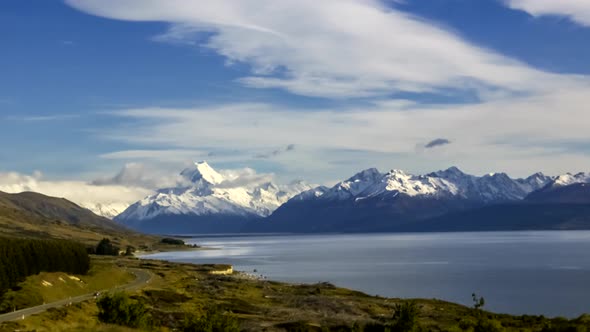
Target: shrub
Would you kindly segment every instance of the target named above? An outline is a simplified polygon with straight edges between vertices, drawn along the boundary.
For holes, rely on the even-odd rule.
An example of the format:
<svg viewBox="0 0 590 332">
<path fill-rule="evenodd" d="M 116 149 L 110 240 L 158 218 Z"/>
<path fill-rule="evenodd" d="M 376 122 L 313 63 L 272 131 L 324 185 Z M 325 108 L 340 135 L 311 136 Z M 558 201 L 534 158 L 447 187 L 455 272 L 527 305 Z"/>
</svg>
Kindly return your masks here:
<svg viewBox="0 0 590 332">
<path fill-rule="evenodd" d="M 106 295 L 102 297 L 96 302 L 99 310 L 98 317 L 101 322 L 131 327 L 135 328 L 148 327 L 151 322 L 151 318 L 146 307 L 142 302 L 129 298 L 127 294 L 123 293 L 117 293 L 113 295 Z"/>
<path fill-rule="evenodd" d="M 190 316 L 186 318 L 182 331 L 187 332 L 240 332 L 239 322 L 235 316 L 230 312 L 223 312 L 220 310 L 209 310 L 202 317 Z"/>
</svg>

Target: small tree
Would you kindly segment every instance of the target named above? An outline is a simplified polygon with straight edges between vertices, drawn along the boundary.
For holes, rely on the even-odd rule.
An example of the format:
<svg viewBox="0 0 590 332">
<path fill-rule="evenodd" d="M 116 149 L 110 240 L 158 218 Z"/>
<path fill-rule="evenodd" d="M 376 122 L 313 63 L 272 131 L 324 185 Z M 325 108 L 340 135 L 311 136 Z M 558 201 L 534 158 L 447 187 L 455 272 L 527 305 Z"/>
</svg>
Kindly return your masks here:
<svg viewBox="0 0 590 332">
<path fill-rule="evenodd" d="M 98 244 L 95 251 L 97 255 L 108 255 L 117 256 L 119 253 L 119 248 L 113 245 L 109 238 L 103 238 Z"/>
<path fill-rule="evenodd" d="M 472 299 L 474 303 L 474 309 L 479 313 L 485 304 L 485 300 L 483 297 L 479 297 L 474 293 L 472 293 Z"/>
<path fill-rule="evenodd" d="M 125 253 L 125 256 L 133 256 L 135 251 L 135 248 L 132 246 L 127 246 Z"/>
<path fill-rule="evenodd" d="M 396 304 L 394 307 L 393 321 L 391 331 L 394 332 L 410 332 L 419 331 L 418 317 L 419 309 L 415 302 L 411 301 L 407 301 L 400 304 Z"/>
<path fill-rule="evenodd" d="M 485 304 L 485 300 L 483 297 L 479 297 L 473 292 L 472 299 L 474 304 L 473 307 L 475 312 L 475 316 L 476 320 L 471 328 L 472 332 L 501 332 L 505 331 L 505 330 L 500 321 L 493 319 L 488 318 L 482 309 Z"/>
</svg>

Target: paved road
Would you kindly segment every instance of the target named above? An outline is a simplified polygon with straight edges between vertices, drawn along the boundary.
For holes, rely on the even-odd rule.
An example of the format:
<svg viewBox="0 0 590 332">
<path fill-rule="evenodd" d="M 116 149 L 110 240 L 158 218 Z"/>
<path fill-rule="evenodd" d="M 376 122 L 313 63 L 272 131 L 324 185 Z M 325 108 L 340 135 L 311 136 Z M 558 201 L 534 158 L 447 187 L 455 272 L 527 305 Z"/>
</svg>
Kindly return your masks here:
<svg viewBox="0 0 590 332">
<path fill-rule="evenodd" d="M 5 314 L 0 315 L 0 323 L 7 321 L 18 320 L 31 315 L 40 313 L 51 308 L 55 308 L 70 304 L 82 302 L 94 298 L 94 293 L 89 293 L 87 294 L 37 306 Z M 138 269 L 128 269 L 137 277 L 134 281 L 128 284 L 120 286 L 107 290 L 101 291 L 101 293 L 105 292 L 120 291 L 130 291 L 138 289 L 148 283 L 152 279 L 152 274 L 144 270 Z"/>
</svg>

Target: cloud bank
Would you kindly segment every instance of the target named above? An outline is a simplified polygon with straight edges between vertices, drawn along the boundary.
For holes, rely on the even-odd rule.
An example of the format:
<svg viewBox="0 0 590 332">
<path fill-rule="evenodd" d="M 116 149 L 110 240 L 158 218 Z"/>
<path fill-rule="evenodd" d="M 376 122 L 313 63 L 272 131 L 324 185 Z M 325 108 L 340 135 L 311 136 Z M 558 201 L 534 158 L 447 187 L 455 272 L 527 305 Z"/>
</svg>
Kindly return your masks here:
<svg viewBox="0 0 590 332">
<path fill-rule="evenodd" d="M 89 207 L 99 204 L 109 205 L 110 204 L 130 204 L 144 197 L 152 192 L 151 190 L 135 186 L 115 184 L 103 185 L 96 185 L 82 181 L 63 181 L 47 180 L 43 178 L 42 174 L 38 172 L 30 175 L 13 172 L 0 173 L 0 191 L 11 193 L 17 193 L 31 191 L 41 193 L 49 196 L 65 198 L 82 206 Z"/>
</svg>

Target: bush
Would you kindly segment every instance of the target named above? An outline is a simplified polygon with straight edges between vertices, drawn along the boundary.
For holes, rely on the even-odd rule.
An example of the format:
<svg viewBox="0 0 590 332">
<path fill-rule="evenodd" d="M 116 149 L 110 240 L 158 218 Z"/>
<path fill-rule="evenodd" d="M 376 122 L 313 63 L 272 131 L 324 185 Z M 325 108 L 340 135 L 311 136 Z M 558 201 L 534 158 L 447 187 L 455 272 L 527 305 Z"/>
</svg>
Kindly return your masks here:
<svg viewBox="0 0 590 332">
<path fill-rule="evenodd" d="M 412 301 L 408 301 L 400 304 L 396 304 L 394 308 L 393 320 L 391 328 L 391 332 L 410 332 L 419 331 L 418 316 L 419 310 L 417 305 Z"/>
<path fill-rule="evenodd" d="M 151 325 L 151 318 L 144 303 L 130 298 L 124 293 L 117 293 L 113 295 L 106 295 L 102 297 L 96 302 L 99 310 L 98 317 L 101 322 L 120 325 L 135 328 L 147 327 Z"/>
<path fill-rule="evenodd" d="M 10 290 L 5 293 L 0 300 L 0 313 L 12 311 L 35 306 L 43 304 L 43 297 L 37 291 L 19 289 L 18 291 Z"/>
<path fill-rule="evenodd" d="M 200 317 L 192 316 L 186 318 L 182 331 L 187 332 L 240 332 L 239 322 L 233 314 L 229 312 L 226 313 L 219 310 L 209 310 L 206 314 Z"/>
</svg>

